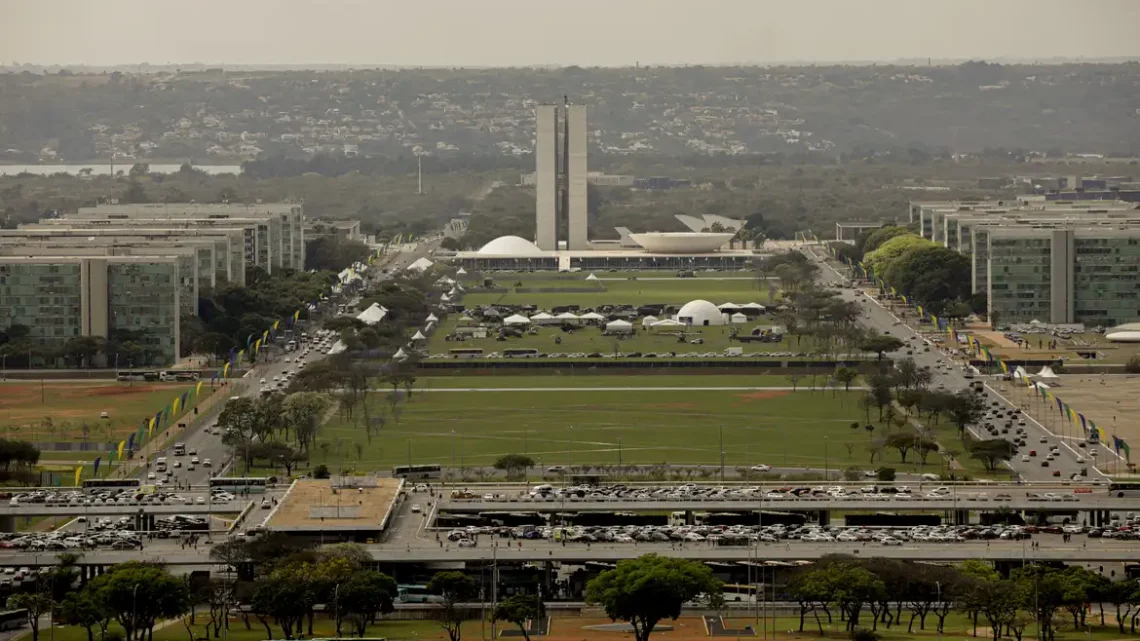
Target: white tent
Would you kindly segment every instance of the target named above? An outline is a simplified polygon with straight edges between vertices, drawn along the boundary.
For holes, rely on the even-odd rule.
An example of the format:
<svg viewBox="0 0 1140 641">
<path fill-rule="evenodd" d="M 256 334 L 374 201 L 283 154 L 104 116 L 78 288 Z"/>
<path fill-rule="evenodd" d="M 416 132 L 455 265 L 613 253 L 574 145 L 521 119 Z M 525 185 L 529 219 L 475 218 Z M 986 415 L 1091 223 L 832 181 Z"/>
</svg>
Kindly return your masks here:
<svg viewBox="0 0 1140 641">
<path fill-rule="evenodd" d="M 447 294 L 448 296 L 453 298 L 457 296 L 459 294 L 459 290 L 457 288 L 453 287 Z"/>
<path fill-rule="evenodd" d="M 539 312 L 531 316 L 530 320 L 535 323 L 540 324 L 550 324 L 555 321 L 555 317 L 548 313 L 544 312 Z"/>
<path fill-rule="evenodd" d="M 651 326 L 654 323 L 659 321 L 658 318 L 650 315 L 642 318 L 641 321 L 642 326 L 645 327 Z"/>
<path fill-rule="evenodd" d="M 580 316 L 579 318 L 584 321 L 604 321 L 605 317 L 595 312 L 589 312 Z"/>
<path fill-rule="evenodd" d="M 718 309 L 723 312 L 728 312 L 735 311 L 741 309 L 740 306 L 732 302 L 728 302 L 717 306 Z"/>
<path fill-rule="evenodd" d="M 618 319 L 606 324 L 605 328 L 606 332 L 613 333 L 628 333 L 633 331 L 633 326 L 631 323 Z"/>
<path fill-rule="evenodd" d="M 1043 379 L 1056 379 L 1060 377 L 1052 370 L 1050 366 L 1044 366 L 1041 370 L 1036 376 Z"/>
<path fill-rule="evenodd" d="M 749 309 L 753 310 L 762 311 L 766 309 L 763 305 L 756 303 L 749 303 L 739 306 L 743 309 Z"/>
<path fill-rule="evenodd" d="M 748 322 L 748 317 L 743 314 L 738 312 L 739 313 L 732 314 L 730 318 L 731 323 L 737 324 L 744 323 Z"/>
<path fill-rule="evenodd" d="M 423 333 L 427 334 L 432 332 L 435 328 L 436 324 L 434 322 L 430 322 L 425 325 L 425 326 L 423 330 Z"/>
<path fill-rule="evenodd" d="M 426 335 L 425 337 L 424 334 L 419 331 L 418 331 L 412 336 L 411 340 L 414 341 L 421 341 L 426 339 Z"/>
<path fill-rule="evenodd" d="M 1024 378 L 1028 377 L 1028 373 L 1022 366 L 1018 366 L 1013 373 L 1013 378 Z"/>
<path fill-rule="evenodd" d="M 440 297 L 441 302 L 450 302 L 451 298 L 448 294 L 444 294 Z"/>
<path fill-rule="evenodd" d="M 373 305 L 358 314 L 356 318 L 368 325 L 375 325 L 384 319 L 388 311 L 377 303 L 373 303 Z"/>
<path fill-rule="evenodd" d="M 346 344 L 339 340 L 328 349 L 327 355 L 335 355 L 344 352 L 347 348 Z"/>
<path fill-rule="evenodd" d="M 595 281 L 599 280 L 597 276 L 593 273 L 590 273 L 585 279 L 585 280 L 590 281 Z"/>
<path fill-rule="evenodd" d="M 652 323 L 650 326 L 655 328 L 660 327 L 682 327 L 687 324 L 673 319 L 664 319 Z"/>
<path fill-rule="evenodd" d="M 452 285 L 456 282 L 454 280 L 446 276 L 443 276 L 435 282 L 438 284 L 448 285 Z"/>
<path fill-rule="evenodd" d="M 430 323 L 431 322 L 436 322 L 440 319 L 433 314 L 435 313 L 429 313 L 429 315 L 425 320 Z"/>
<path fill-rule="evenodd" d="M 459 275 L 466 275 L 467 271 L 462 267 L 461 267 L 457 270 L 456 274 Z"/>
<path fill-rule="evenodd" d="M 517 314 L 506 317 L 502 322 L 506 325 L 525 325 L 530 324 L 531 321 L 527 317 Z"/>
<path fill-rule="evenodd" d="M 431 267 L 434 263 L 426 258 L 421 257 L 408 266 L 408 270 L 421 272 Z"/>
<path fill-rule="evenodd" d="M 580 320 L 579 317 L 571 312 L 565 312 L 558 315 L 554 318 L 560 321 L 576 321 Z"/>
<path fill-rule="evenodd" d="M 393 359 L 398 360 L 402 360 L 407 358 L 407 354 L 404 352 L 403 348 L 399 348 L 397 352 L 394 354 Z"/>
<path fill-rule="evenodd" d="M 474 320 L 471 316 L 463 315 L 458 319 L 457 324 L 469 324 L 474 322 Z"/>
</svg>

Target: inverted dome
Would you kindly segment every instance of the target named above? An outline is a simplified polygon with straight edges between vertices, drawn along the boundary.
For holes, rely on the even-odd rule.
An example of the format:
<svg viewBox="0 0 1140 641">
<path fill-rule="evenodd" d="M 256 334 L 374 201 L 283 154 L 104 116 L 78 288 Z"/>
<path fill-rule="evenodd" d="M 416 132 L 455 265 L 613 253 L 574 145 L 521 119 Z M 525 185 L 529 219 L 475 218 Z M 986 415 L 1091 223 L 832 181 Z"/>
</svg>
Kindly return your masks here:
<svg viewBox="0 0 1140 641">
<path fill-rule="evenodd" d="M 1140 331 L 1136 330 L 1125 330 L 1121 331 L 1109 331 L 1105 336 L 1107 341 L 1119 343 L 1140 343 Z"/>
<path fill-rule="evenodd" d="M 545 253 L 533 243 L 517 236 L 502 236 L 489 242 L 476 252 L 481 255 L 508 256 L 514 257 L 523 256 L 541 256 Z"/>
<path fill-rule="evenodd" d="M 725 314 L 709 301 L 703 300 L 695 300 L 687 303 L 680 309 L 676 316 L 676 320 L 687 325 L 700 326 L 716 326 L 725 324 Z"/>
<path fill-rule="evenodd" d="M 707 253 L 716 251 L 730 240 L 736 234 L 732 233 L 670 232 L 650 232 L 652 233 L 630 234 L 632 240 L 648 251 L 666 253 Z"/>
</svg>

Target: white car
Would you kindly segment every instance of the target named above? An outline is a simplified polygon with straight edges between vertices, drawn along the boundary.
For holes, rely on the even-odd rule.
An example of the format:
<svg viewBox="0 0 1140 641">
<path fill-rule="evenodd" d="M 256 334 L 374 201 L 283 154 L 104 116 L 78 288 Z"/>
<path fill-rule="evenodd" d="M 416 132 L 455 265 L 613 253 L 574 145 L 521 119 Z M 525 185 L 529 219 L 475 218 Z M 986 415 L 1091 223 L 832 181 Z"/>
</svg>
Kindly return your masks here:
<svg viewBox="0 0 1140 641">
<path fill-rule="evenodd" d="M 418 504 L 413 504 L 411 507 L 411 511 L 414 513 L 420 513 L 422 510 L 420 505 Z"/>
<path fill-rule="evenodd" d="M 211 467 L 212 463 L 211 459 L 207 458 L 202 461 L 202 465 L 205 467 Z"/>
<path fill-rule="evenodd" d="M 751 467 L 751 471 L 756 472 L 767 472 L 771 471 L 771 466 L 766 464 L 759 464 Z"/>
<path fill-rule="evenodd" d="M 196 456 L 195 456 L 191 458 L 191 464 L 198 464 L 200 463 L 200 459 Z"/>
<path fill-rule="evenodd" d="M 882 539 L 882 545 L 887 546 L 900 546 L 903 544 L 901 540 L 889 537 L 887 537 Z"/>
</svg>

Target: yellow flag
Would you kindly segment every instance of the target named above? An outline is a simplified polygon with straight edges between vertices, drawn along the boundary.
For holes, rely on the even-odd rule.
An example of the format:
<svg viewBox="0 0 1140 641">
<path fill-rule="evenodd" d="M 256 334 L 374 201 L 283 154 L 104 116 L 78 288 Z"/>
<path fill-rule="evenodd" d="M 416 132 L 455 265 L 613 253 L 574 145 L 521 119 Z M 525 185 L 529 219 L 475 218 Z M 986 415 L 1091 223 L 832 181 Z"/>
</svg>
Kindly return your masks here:
<svg viewBox="0 0 1140 641">
<path fill-rule="evenodd" d="M 230 368 L 230 364 L 226 363 L 224 367 L 222 372 L 222 376 L 224 377 L 228 376 L 228 373 Z"/>
<path fill-rule="evenodd" d="M 195 389 L 195 395 L 200 394 L 200 391 L 204 382 L 205 381 L 199 381 L 196 386 Z"/>
<path fill-rule="evenodd" d="M 153 433 L 153 432 L 155 428 L 156 421 L 154 417 L 153 417 L 149 419 L 148 430 L 148 435 Z"/>
<path fill-rule="evenodd" d="M 173 402 L 172 405 L 172 413 L 177 413 L 179 409 L 180 403 L 180 397 L 175 397 Z"/>
<path fill-rule="evenodd" d="M 82 466 L 80 466 L 75 468 L 74 484 L 77 488 L 80 484 L 80 480 L 82 472 Z"/>
<path fill-rule="evenodd" d="M 123 457 L 123 452 L 127 441 L 121 441 L 118 445 L 118 451 L 117 449 L 118 459 L 121 461 Z"/>
</svg>

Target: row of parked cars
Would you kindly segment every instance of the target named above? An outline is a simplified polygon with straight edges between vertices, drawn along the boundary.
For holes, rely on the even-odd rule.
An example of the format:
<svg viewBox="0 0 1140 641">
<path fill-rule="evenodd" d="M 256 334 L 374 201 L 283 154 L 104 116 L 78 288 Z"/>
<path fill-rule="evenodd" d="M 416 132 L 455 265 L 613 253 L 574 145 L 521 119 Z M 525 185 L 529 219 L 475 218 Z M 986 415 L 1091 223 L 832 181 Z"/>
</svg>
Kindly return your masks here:
<svg viewBox="0 0 1140 641">
<path fill-rule="evenodd" d="M 9 500 L 9 506 L 41 504 L 49 506 L 69 506 L 132 505 L 136 506 L 186 504 L 206 504 L 205 496 L 189 496 L 166 492 L 143 493 L 137 487 L 118 490 L 105 490 L 93 492 L 86 492 L 79 490 L 37 490 L 13 495 Z M 213 502 L 229 502 L 235 498 L 232 494 L 225 492 L 213 492 Z"/>
<path fill-rule="evenodd" d="M 87 526 L 80 530 L 60 530 L 49 532 L 0 533 L 0 549 L 16 549 L 37 552 L 95 549 L 102 547 L 118 550 L 137 549 L 142 541 L 142 535 L 135 530 L 134 518 L 128 517 L 112 518 L 105 517 L 88 521 L 87 517 L 78 517 L 78 522 Z M 192 532 L 205 531 L 209 522 L 205 518 L 188 515 L 175 515 L 156 519 L 153 538 L 175 538 Z"/>
<path fill-rule="evenodd" d="M 949 499 L 987 501 L 1011 501 L 1015 497 L 1007 492 L 990 493 L 977 491 L 973 488 L 955 491 L 944 485 L 921 490 L 917 488 L 890 485 L 844 486 L 721 487 L 691 484 L 677 486 L 643 487 L 629 487 L 624 485 L 556 487 L 543 483 L 515 496 L 489 495 L 481 496 L 465 490 L 452 491 L 451 498 L 457 500 L 498 500 L 532 502 L 581 501 L 694 501 L 823 500 L 912 501 Z M 1029 499 L 1068 501 L 1077 500 L 1077 496 L 1070 493 L 1054 493 L 1036 494 L 1026 493 Z"/>
<path fill-rule="evenodd" d="M 1036 533 L 1081 534 L 1088 530 L 1080 526 L 1053 526 L 1041 527 L 1010 525 L 995 525 L 880 527 L 875 528 L 807 525 L 785 525 L 753 526 L 737 525 L 723 526 L 674 524 L 655 526 L 634 525 L 614 526 L 526 526 L 517 527 L 475 526 L 448 531 L 447 538 L 454 543 L 474 542 L 480 534 L 520 539 L 560 541 L 584 543 L 664 543 L 677 542 L 725 545 L 746 545 L 752 543 L 802 542 L 809 543 L 878 543 L 884 545 L 900 545 L 905 542 L 922 543 L 951 543 L 981 540 L 1026 540 Z"/>
</svg>

